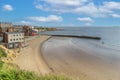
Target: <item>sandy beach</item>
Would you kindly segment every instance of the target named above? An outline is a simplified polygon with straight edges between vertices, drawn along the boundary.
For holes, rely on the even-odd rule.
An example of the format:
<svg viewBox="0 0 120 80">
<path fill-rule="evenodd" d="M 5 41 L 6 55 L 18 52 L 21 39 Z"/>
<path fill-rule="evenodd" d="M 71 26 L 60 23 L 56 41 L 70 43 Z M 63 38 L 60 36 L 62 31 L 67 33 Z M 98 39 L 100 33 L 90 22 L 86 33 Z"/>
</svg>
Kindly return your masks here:
<svg viewBox="0 0 120 80">
<path fill-rule="evenodd" d="M 120 62 L 119 64 L 120 58 L 119 51 L 116 52 L 116 50 L 111 50 L 111 48 L 105 45 L 101 44 L 95 44 L 94 42 L 86 42 L 79 40 L 79 44 L 72 38 L 60 37 L 56 37 L 50 38 L 50 36 L 42 36 L 38 37 L 29 41 L 28 40 L 29 46 L 25 48 L 22 49 L 20 54 L 14 61 L 15 64 L 19 65 L 21 69 L 32 71 L 38 74 L 49 74 L 49 73 L 61 75 L 65 75 L 72 78 L 76 80 L 119 80 L 120 78 L 120 71 L 119 66 L 120 68 Z M 44 41 L 47 41 L 43 44 L 45 45 L 42 45 Z M 87 44 L 89 43 L 89 45 Z M 94 46 L 92 45 L 94 44 Z"/>
<path fill-rule="evenodd" d="M 44 41 L 45 41 L 51 36 L 42 36 L 38 37 L 34 39 L 28 41 L 26 42 L 30 45 L 22 49 L 19 55 L 14 61 L 13 63 L 17 64 L 21 69 L 25 70 L 32 71 L 38 74 L 46 74 L 50 73 L 50 70 L 44 60 L 40 52 L 41 52 L 40 49 L 40 47 Z"/>
</svg>

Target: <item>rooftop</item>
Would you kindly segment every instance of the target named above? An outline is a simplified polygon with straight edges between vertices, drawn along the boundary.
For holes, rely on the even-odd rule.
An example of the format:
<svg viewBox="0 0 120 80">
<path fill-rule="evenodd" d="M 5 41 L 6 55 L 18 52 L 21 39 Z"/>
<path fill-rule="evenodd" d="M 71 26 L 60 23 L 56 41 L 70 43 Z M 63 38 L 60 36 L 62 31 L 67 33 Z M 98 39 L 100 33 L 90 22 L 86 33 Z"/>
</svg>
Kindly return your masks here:
<svg viewBox="0 0 120 80">
<path fill-rule="evenodd" d="M 22 32 L 4 32 L 7 34 L 25 34 Z"/>
<path fill-rule="evenodd" d="M 0 22 L 0 24 L 13 24 L 10 22 Z"/>
</svg>

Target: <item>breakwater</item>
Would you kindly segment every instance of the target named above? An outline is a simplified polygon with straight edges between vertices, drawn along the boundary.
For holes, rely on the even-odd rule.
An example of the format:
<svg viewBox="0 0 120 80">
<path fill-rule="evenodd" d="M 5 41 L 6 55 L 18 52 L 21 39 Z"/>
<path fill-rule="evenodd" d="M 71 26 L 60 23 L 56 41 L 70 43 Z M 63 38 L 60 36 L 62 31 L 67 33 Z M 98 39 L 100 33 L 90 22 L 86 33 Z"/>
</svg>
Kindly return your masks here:
<svg viewBox="0 0 120 80">
<path fill-rule="evenodd" d="M 101 37 L 96 36 L 92 36 L 80 35 L 81 36 L 75 35 L 59 35 L 51 34 L 53 35 L 49 34 L 43 34 L 45 35 L 57 37 L 70 37 L 81 38 L 90 39 L 101 40 Z"/>
</svg>

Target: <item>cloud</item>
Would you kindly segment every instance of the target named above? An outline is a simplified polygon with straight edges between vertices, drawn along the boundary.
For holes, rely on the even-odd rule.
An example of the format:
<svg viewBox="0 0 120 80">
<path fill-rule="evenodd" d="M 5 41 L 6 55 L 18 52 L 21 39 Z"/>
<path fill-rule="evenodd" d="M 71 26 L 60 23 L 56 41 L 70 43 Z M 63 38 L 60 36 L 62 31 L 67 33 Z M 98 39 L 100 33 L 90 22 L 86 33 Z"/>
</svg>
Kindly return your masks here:
<svg viewBox="0 0 120 80">
<path fill-rule="evenodd" d="M 94 21 L 89 17 L 87 17 L 81 18 L 80 17 L 76 19 L 82 22 L 89 22 L 90 23 Z"/>
<path fill-rule="evenodd" d="M 112 14 L 110 15 L 114 18 L 120 18 L 120 15 L 118 14 Z"/>
<path fill-rule="evenodd" d="M 75 8 L 74 12 L 78 14 L 85 14 L 93 16 L 98 16 L 99 15 L 100 16 L 98 8 L 92 3 L 90 3 L 87 5 Z"/>
<path fill-rule="evenodd" d="M 64 19 L 60 16 L 52 15 L 50 15 L 46 17 L 40 16 L 38 16 L 28 17 L 29 20 L 40 22 L 60 22 Z"/>
<path fill-rule="evenodd" d="M 88 26 L 92 26 L 92 24 L 91 23 L 87 23 L 84 25 Z"/>
<path fill-rule="evenodd" d="M 88 1 L 89 0 L 37 0 L 38 2 L 37 1 L 35 7 L 38 9 L 46 11 L 53 11 L 62 13 L 69 12 L 73 11 L 74 8 L 82 5 Z"/>
<path fill-rule="evenodd" d="M 16 23 L 18 24 L 27 25 L 31 25 L 32 23 L 28 21 L 23 20 L 19 22 Z"/>
<path fill-rule="evenodd" d="M 84 22 L 86 26 L 91 26 L 94 21 L 92 18 L 88 17 L 82 17 L 84 18 L 78 17 L 77 20 L 81 22 Z"/>
<path fill-rule="evenodd" d="M 45 2 L 55 5 L 59 5 L 72 6 L 77 6 L 81 5 L 86 2 L 88 1 L 86 0 L 44 0 Z"/>
<path fill-rule="evenodd" d="M 109 14 L 113 12 L 113 11 L 107 9 L 102 6 L 97 6 L 93 3 L 89 3 L 86 5 L 82 6 L 75 9 L 74 10 L 75 13 L 79 14 L 83 14 L 93 17 L 106 17 L 108 13 Z"/>
<path fill-rule="evenodd" d="M 11 5 L 7 4 L 3 6 L 3 10 L 8 11 L 13 11 L 13 7 Z"/>
<path fill-rule="evenodd" d="M 104 1 L 100 3 L 102 4 L 96 5 L 94 2 L 94 0 L 38 0 L 38 2 L 36 2 L 35 7 L 40 10 L 51 12 L 66 13 L 73 13 L 79 15 L 86 15 L 92 17 L 109 17 L 109 15 L 114 13 L 118 13 L 120 9 L 120 2 L 111 1 L 107 2 L 109 1 Z"/>
<path fill-rule="evenodd" d="M 103 7 L 109 9 L 110 10 L 114 10 L 116 9 L 120 10 L 120 2 L 116 2 L 110 1 L 112 2 L 104 2 L 103 5 L 104 3 Z"/>
</svg>

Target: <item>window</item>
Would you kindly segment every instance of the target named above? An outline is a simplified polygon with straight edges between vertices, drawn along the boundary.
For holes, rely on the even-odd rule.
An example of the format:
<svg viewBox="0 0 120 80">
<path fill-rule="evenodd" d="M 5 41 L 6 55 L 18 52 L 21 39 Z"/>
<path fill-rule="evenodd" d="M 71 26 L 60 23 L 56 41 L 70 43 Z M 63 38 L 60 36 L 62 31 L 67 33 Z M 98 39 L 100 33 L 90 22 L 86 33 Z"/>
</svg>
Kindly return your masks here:
<svg viewBox="0 0 120 80">
<path fill-rule="evenodd" d="M 9 40 L 12 41 L 12 39 Z"/>
</svg>

